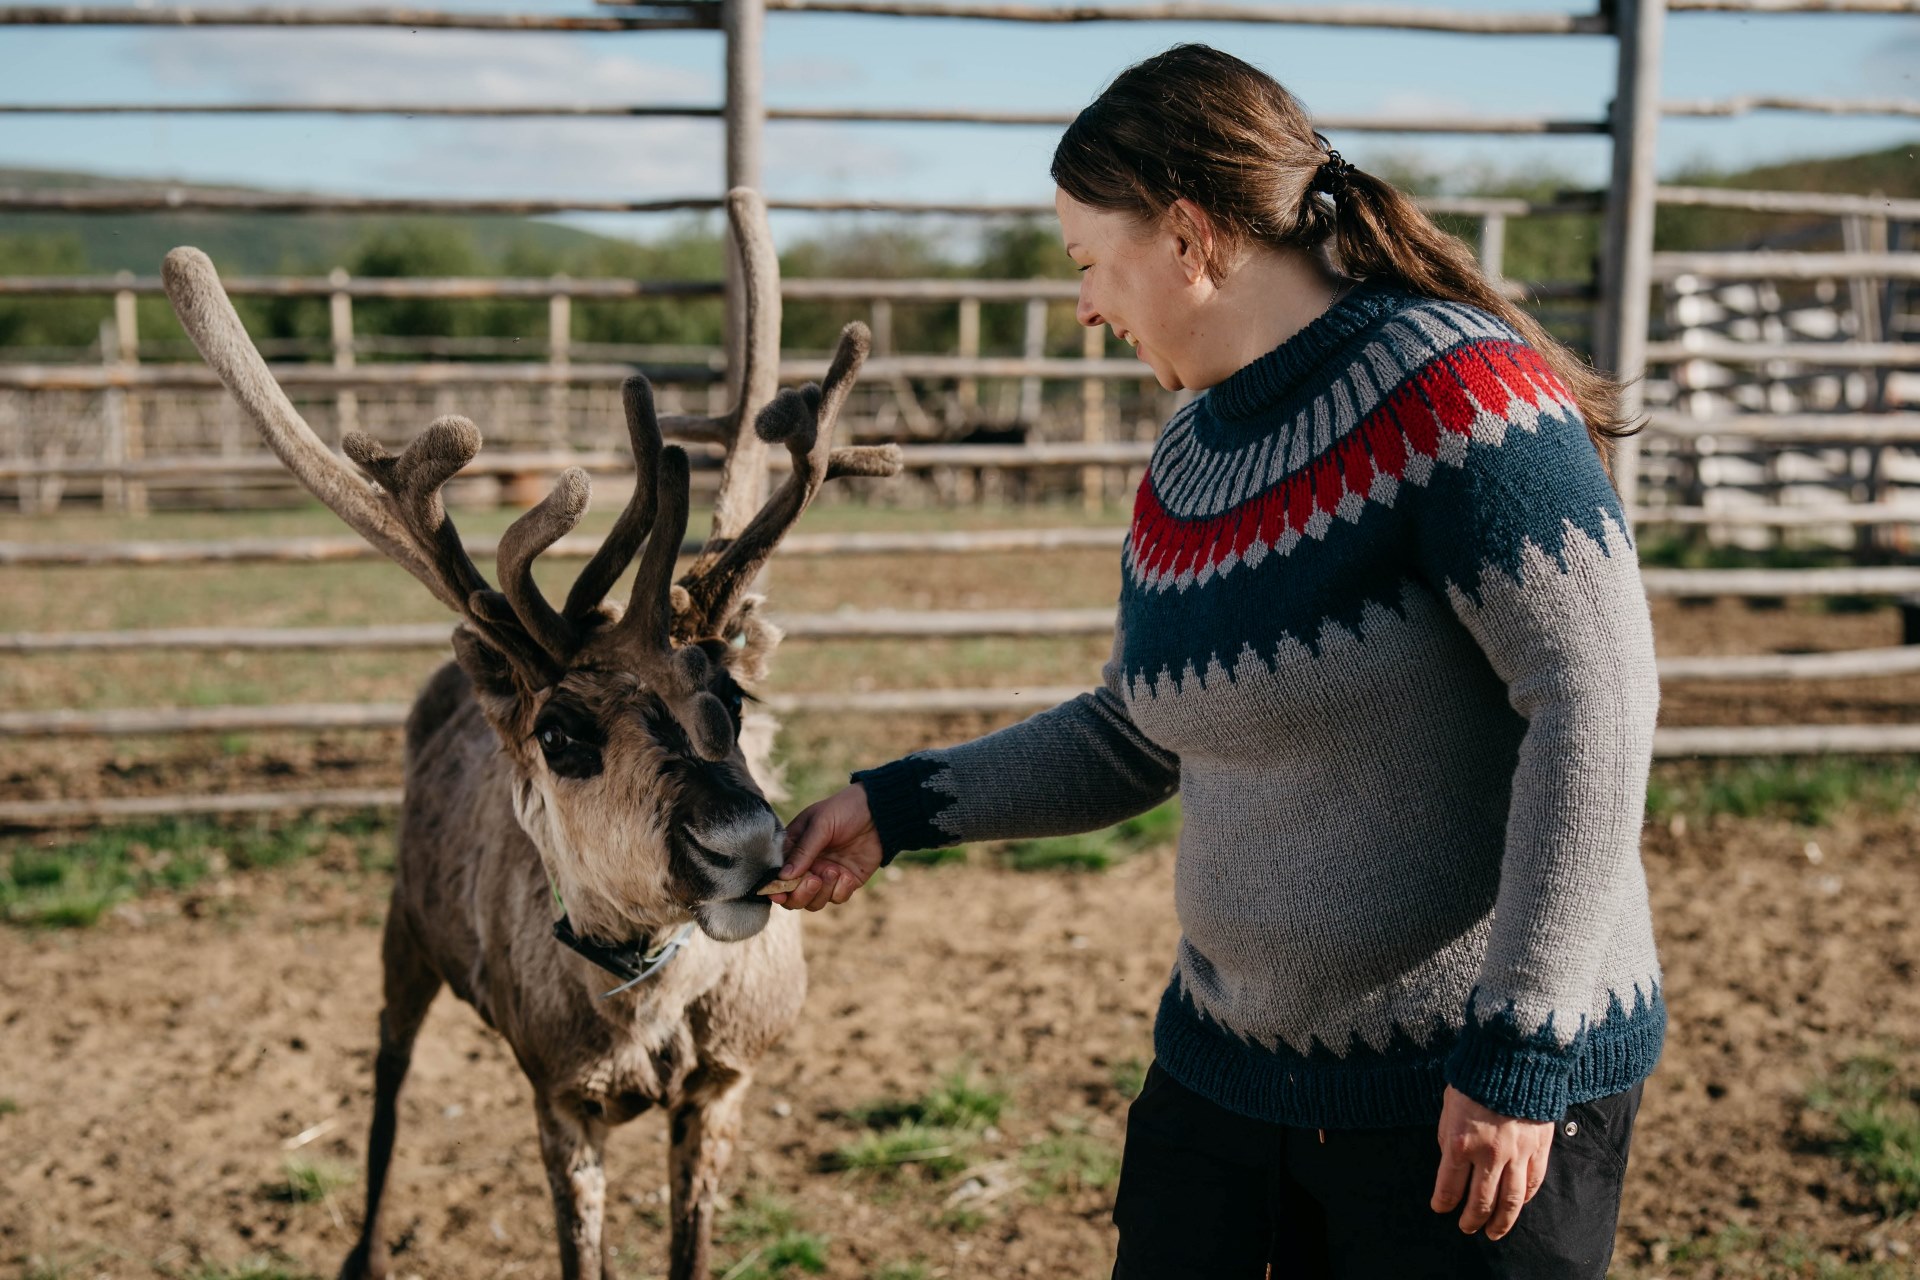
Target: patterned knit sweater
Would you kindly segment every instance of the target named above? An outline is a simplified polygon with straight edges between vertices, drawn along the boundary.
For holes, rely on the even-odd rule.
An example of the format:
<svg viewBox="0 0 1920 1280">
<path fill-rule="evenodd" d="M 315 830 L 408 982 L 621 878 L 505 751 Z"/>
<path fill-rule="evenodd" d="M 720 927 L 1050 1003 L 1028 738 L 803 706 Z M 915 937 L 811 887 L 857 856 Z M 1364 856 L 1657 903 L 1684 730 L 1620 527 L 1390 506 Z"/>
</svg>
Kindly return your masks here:
<svg viewBox="0 0 1920 1280">
<path fill-rule="evenodd" d="M 1298 1127 L 1375 1127 L 1436 1121 L 1446 1083 L 1508 1117 L 1557 1120 L 1569 1105 L 1629 1088 L 1654 1068 L 1666 1023 L 1639 839 L 1658 693 L 1648 612 L 1623 514 L 1568 391 L 1512 329 L 1479 309 L 1363 286 L 1299 333 L 1184 407 L 1161 433 L 1135 503 L 1113 650 L 1099 689 L 977 740 L 859 772 L 887 857 L 903 849 L 1096 830 L 1181 793 L 1184 819 L 1174 887 L 1183 934 L 1155 1027 L 1155 1055 L 1176 1080 L 1234 1112 Z"/>
</svg>

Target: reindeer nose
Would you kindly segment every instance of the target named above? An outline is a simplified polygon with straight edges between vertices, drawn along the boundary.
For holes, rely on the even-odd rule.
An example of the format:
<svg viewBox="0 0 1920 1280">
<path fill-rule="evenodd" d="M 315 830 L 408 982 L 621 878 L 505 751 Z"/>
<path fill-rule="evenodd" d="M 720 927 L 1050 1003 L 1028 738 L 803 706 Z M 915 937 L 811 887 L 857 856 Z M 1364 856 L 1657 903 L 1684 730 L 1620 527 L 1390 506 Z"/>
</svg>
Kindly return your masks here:
<svg viewBox="0 0 1920 1280">
<path fill-rule="evenodd" d="M 783 860 L 782 827 L 772 809 L 763 805 L 751 810 L 742 811 L 720 822 L 689 830 L 690 837 L 702 847 L 736 865 L 754 868 L 777 868 Z"/>
</svg>

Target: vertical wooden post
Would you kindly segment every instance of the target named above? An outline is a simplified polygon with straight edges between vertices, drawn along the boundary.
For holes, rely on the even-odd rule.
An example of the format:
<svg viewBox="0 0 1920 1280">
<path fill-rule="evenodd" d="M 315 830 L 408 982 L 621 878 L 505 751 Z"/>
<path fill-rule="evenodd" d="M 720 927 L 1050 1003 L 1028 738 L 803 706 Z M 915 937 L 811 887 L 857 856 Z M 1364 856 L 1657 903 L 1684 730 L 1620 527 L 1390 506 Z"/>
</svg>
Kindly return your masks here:
<svg viewBox="0 0 1920 1280">
<path fill-rule="evenodd" d="M 890 299 L 876 298 L 871 300 L 870 319 L 871 341 L 870 351 L 873 357 L 890 356 L 893 352 L 893 305 Z"/>
<path fill-rule="evenodd" d="M 1596 335 L 1596 362 L 1623 382 L 1622 409 L 1627 420 L 1637 420 L 1643 411 L 1656 197 L 1661 57 L 1666 9 L 1665 0 L 1614 0 L 1613 9 L 1619 50 L 1616 92 L 1611 111 L 1613 162 L 1607 208 L 1602 276 L 1603 321 Z M 1632 435 L 1619 442 L 1613 462 L 1615 484 L 1631 527 L 1638 498 L 1639 439 Z"/>
<path fill-rule="evenodd" d="M 1081 385 L 1082 413 L 1082 440 L 1088 443 L 1099 443 L 1105 439 L 1105 382 L 1098 378 L 1086 378 Z M 1083 504 L 1088 513 L 1097 513 L 1104 507 L 1104 471 L 1099 465 L 1088 465 L 1082 469 Z M 1083 358 L 1089 361 L 1102 360 L 1106 353 L 1107 327 L 1103 324 L 1087 327 L 1083 333 Z"/>
<path fill-rule="evenodd" d="M 332 367 L 337 370 L 352 370 L 355 366 L 352 296 L 346 289 L 350 279 L 344 268 L 336 267 L 329 272 L 328 279 L 334 290 L 329 296 L 329 312 L 332 358 Z M 336 393 L 336 419 L 333 443 L 337 446 L 347 432 L 359 430 L 357 392 L 342 390 Z"/>
<path fill-rule="evenodd" d="M 958 331 L 958 355 L 964 359 L 977 359 L 980 353 L 981 304 L 979 298 L 962 298 L 959 304 Z M 977 378 L 966 377 L 959 380 L 957 388 L 957 398 L 964 415 L 970 417 L 979 405 L 979 386 Z"/>
<path fill-rule="evenodd" d="M 131 368 L 139 364 L 139 342 L 136 294 L 129 288 L 123 288 L 115 293 L 115 329 L 118 343 L 117 360 L 122 367 Z M 144 457 L 144 403 L 136 390 L 129 388 L 125 394 L 123 405 L 123 435 L 121 461 L 133 461 Z M 122 480 L 119 506 L 127 514 L 144 517 L 148 512 L 148 496 L 145 484 L 136 480 Z M 131 283 L 132 272 L 118 272 L 118 279 L 123 283 Z"/>
<path fill-rule="evenodd" d="M 1479 256 L 1482 272 L 1489 280 L 1498 281 L 1503 278 L 1506 225 L 1506 216 L 1501 213 L 1489 213 L 1483 215 L 1480 221 Z"/>
<path fill-rule="evenodd" d="M 741 186 L 761 191 L 765 115 L 763 65 L 765 14 L 764 0 L 721 0 L 722 29 L 725 41 L 725 178 L 728 191 Z M 766 449 L 751 427 L 760 404 L 747 404 L 723 474 L 723 486 L 736 471 L 747 478 L 738 485 L 741 501 L 740 524 L 758 510 L 766 494 Z M 726 254 L 725 321 L 729 399 L 755 393 L 741 386 L 746 346 L 744 284 L 734 250 Z M 777 352 L 779 325 L 777 313 L 770 321 Z"/>
<path fill-rule="evenodd" d="M 1043 298 L 1031 298 L 1026 301 L 1023 352 L 1024 358 L 1037 360 L 1044 357 L 1047 319 L 1047 301 Z M 1042 408 L 1042 380 L 1037 377 L 1026 377 L 1020 383 L 1019 417 L 1030 429 L 1038 426 Z"/>
<path fill-rule="evenodd" d="M 549 324 L 548 362 L 553 376 L 549 386 L 546 442 L 550 449 L 561 450 L 568 448 L 570 437 L 569 422 L 570 400 L 568 377 L 571 339 L 571 298 L 566 275 L 554 277 L 554 290 L 549 299 Z"/>
</svg>

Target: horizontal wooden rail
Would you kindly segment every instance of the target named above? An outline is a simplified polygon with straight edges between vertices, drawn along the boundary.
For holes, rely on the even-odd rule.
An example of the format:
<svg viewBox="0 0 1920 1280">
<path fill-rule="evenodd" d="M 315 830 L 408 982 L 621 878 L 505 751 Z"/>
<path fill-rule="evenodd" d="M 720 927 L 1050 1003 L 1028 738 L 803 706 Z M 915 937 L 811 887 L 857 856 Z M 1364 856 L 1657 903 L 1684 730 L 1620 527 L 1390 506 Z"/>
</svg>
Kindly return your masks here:
<svg viewBox="0 0 1920 1280">
<path fill-rule="evenodd" d="M 1920 566 L 1869 566 L 1803 569 L 1682 569 L 1651 567 L 1642 568 L 1642 581 L 1649 596 L 1659 597 L 1707 598 L 1712 597 L 1801 597 L 1818 596 L 1851 597 L 1897 596 L 1920 593 Z"/>
<path fill-rule="evenodd" d="M 195 815 L 221 815 L 328 810 L 394 809 L 403 802 L 401 787 L 251 793 L 78 798 L 29 801 L 0 801 L 0 827 L 44 827 L 102 819 L 120 820 Z"/>
<path fill-rule="evenodd" d="M 1730 441 L 1832 443 L 1920 443 L 1920 413 L 1878 414 L 1845 413 L 1793 415 L 1734 414 L 1711 418 L 1696 418 L 1683 414 L 1665 411 L 1649 414 L 1648 427 L 1654 433 L 1690 437 L 1710 436 Z"/>
<path fill-rule="evenodd" d="M 583 119 L 724 118 L 724 107 L 695 104 L 554 103 L 490 104 L 246 102 L 240 103 L 0 103 L 0 115 L 120 116 L 125 115 L 164 115 L 184 117 L 244 115 L 272 116 L 303 115 L 371 117 Z M 1518 136 L 1606 134 L 1610 126 L 1603 120 L 1510 116 L 1404 116 L 1316 115 L 1314 126 L 1324 132 L 1360 132 Z M 770 123 L 807 122 L 1065 127 L 1075 118 L 1075 111 L 1003 111 L 944 109 L 810 107 L 769 107 L 764 116 Z"/>
<path fill-rule="evenodd" d="M 1743 279 L 1804 280 L 1860 278 L 1920 281 L 1920 253 L 1663 252 L 1652 255 L 1653 280 L 1668 282 L 1684 275 L 1714 280 Z"/>
<path fill-rule="evenodd" d="M 1091 465 L 1142 465 L 1151 457 L 1152 443 L 1122 441 L 1019 445 L 899 445 L 904 466 L 910 470 L 973 466 L 1005 469 L 1081 467 Z M 242 455 L 175 456 L 113 462 L 0 462 L 0 480 L 34 477 L 190 478 L 282 474 L 286 469 L 277 457 L 262 452 Z M 541 474 L 576 468 L 595 474 L 620 474 L 632 471 L 631 455 L 619 451 L 505 452 L 479 455 L 457 474 L 467 476 Z M 694 445 L 689 448 L 695 456 L 717 461 L 720 455 L 717 446 Z M 781 455 L 769 459 L 770 470 L 790 470 L 790 459 Z"/>
<path fill-rule="evenodd" d="M 335 537 L 141 541 L 74 543 L 0 541 L 0 567 L 72 568 L 253 563 L 324 563 L 381 560 L 383 555 L 356 536 Z M 1072 527 L 924 532 L 791 533 L 775 549 L 780 556 L 978 554 L 1087 549 L 1118 550 L 1126 537 L 1124 528 Z M 542 556 L 551 559 L 586 559 L 598 548 L 598 538 L 569 536 L 554 543 Z M 497 555 L 497 539 L 470 538 L 464 544 L 476 559 L 489 560 Z M 682 555 L 696 554 L 704 545 L 698 540 L 683 542 Z"/>
<path fill-rule="evenodd" d="M 155 186 L 128 188 L 0 188 L 0 212 L 106 213 L 186 211 L 481 214 L 519 216 L 540 216 L 570 212 L 649 213 L 720 209 L 720 197 L 677 197 L 643 201 L 583 198 L 503 199 L 412 197 L 374 197 L 310 193 Z M 1056 211 L 1051 203 L 990 203 L 869 200 L 768 200 L 768 208 L 777 211 L 848 212 L 923 214 L 1050 216 Z M 1600 206 L 1600 193 L 1567 192 L 1551 201 L 1479 196 L 1422 196 L 1416 201 L 1429 212 L 1475 216 L 1498 214 L 1516 217 L 1595 212 Z"/>
<path fill-rule="evenodd" d="M 645 372 L 656 382 L 713 381 L 721 372 L 708 365 L 642 366 L 621 363 L 443 362 L 361 364 L 345 370 L 320 363 L 274 365 L 273 374 L 284 388 L 334 390 L 406 387 L 521 386 L 616 384 L 635 372 Z M 1045 378 L 1059 380 L 1149 380 L 1155 377 L 1149 365 L 1133 357 L 1088 360 L 1077 358 L 973 357 L 908 354 L 871 358 L 862 368 L 868 379 Z M 200 364 L 0 365 L 0 390 L 81 392 L 107 390 L 218 389 L 221 384 L 212 369 Z M 830 364 L 826 358 L 781 360 L 778 377 L 786 383 L 824 378 Z"/>
<path fill-rule="evenodd" d="M 0 739 L 145 736 L 167 734 L 344 730 L 391 730 L 405 724 L 406 703 L 376 703 L 121 709 L 89 711 L 0 712 Z M 1849 725 L 1718 726 L 1679 726 L 1656 729 L 1655 756 L 1920 752 L 1920 724 Z M 777 714 L 999 714 L 1040 711 L 1085 694 L 1084 686 L 1025 687 L 765 694 L 761 703 Z"/>
<path fill-rule="evenodd" d="M 189 628 L 96 632 L 0 633 L 0 652 L 25 655 L 114 652 L 448 651 L 452 622 L 353 627 L 283 628 Z M 890 610 L 773 615 L 788 640 L 1104 636 L 1112 632 L 1116 620 L 1111 608 L 1043 610 L 905 611 Z M 1798 680 L 1865 678 L 1920 673 L 1920 645 L 1862 650 L 1796 654 L 1718 655 L 1660 658 L 1657 669 L 1663 679 L 1679 682 L 1793 679 Z"/>
<path fill-rule="evenodd" d="M 343 627 L 257 628 L 239 627 L 187 628 L 92 632 L 0 633 L 0 653 L 31 654 L 143 651 L 295 651 L 447 649 L 453 624 L 449 622 Z M 894 639 L 946 637 L 1105 635 L 1113 630 L 1114 616 L 1112 609 L 934 611 L 900 610 L 776 614 L 772 619 L 789 639 Z"/>
<path fill-rule="evenodd" d="M 387 27 L 504 32 L 624 32 L 654 30 L 716 29 L 720 26 L 718 3 L 671 4 L 622 4 L 630 13 L 598 15 L 505 14 L 392 7 L 301 8 L 289 5 L 256 6 L 26 5 L 0 5 L 0 25 L 93 26 L 280 27 Z"/>
<path fill-rule="evenodd" d="M 1741 95 L 1727 99 L 1670 101 L 1662 104 L 1662 115 L 1673 118 L 1698 117 L 1731 117 L 1766 111 L 1837 115 L 1857 115 L 1920 116 L 1920 100 L 1887 98 L 1830 99 L 1769 95 Z"/>
<path fill-rule="evenodd" d="M 1636 524 L 1654 525 L 1767 527 L 1774 528 L 1890 524 L 1920 524 L 1920 500 L 1898 500 L 1881 502 L 1800 504 L 1721 508 L 1692 506 L 1674 507 L 1641 507 L 1634 512 Z"/>
<path fill-rule="evenodd" d="M 1879 216 L 1902 220 L 1920 219 L 1920 199 L 1868 195 L 1757 191 L 1685 186 L 1663 186 L 1657 189 L 1656 200 L 1661 205 L 1842 217 L 1854 215 Z"/>
<path fill-rule="evenodd" d="M 1795 343 L 1742 342 L 1715 338 L 1648 343 L 1647 358 L 1652 363 L 1668 363 L 1696 359 L 1741 365 L 1783 360 L 1816 365 L 1848 367 L 1920 367 L 1920 343 L 1869 342 Z"/>
<path fill-rule="evenodd" d="M 1671 12 L 1766 14 L 1920 14 L 1920 3 L 1915 0 L 1668 0 L 1667 7 Z"/>
<path fill-rule="evenodd" d="M 1334 5 L 1182 3 L 1125 5 L 1071 4 L 959 3 L 941 0 L 765 0 L 768 12 L 952 18 L 1051 24 L 1098 22 L 1213 22 L 1375 28 L 1472 34 L 1558 35 L 1610 35 L 1611 23 L 1601 14 L 1454 11 L 1355 4 Z"/>
</svg>

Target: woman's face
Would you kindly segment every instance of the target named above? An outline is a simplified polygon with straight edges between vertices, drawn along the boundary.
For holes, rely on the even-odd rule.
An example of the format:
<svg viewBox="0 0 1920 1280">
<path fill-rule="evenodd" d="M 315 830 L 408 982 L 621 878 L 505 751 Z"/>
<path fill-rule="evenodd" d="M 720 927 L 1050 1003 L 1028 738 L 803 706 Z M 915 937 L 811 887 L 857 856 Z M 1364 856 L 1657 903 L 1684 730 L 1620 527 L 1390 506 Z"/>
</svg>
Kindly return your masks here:
<svg viewBox="0 0 1920 1280">
<path fill-rule="evenodd" d="M 1057 189 L 1055 202 L 1067 253 L 1081 269 L 1077 320 L 1088 327 L 1106 324 L 1148 364 L 1162 387 L 1173 391 L 1192 384 L 1184 376 L 1196 327 L 1195 307 L 1212 288 L 1203 271 L 1195 281 L 1188 244 L 1169 229 L 1147 227 L 1128 214 L 1093 208 Z"/>
</svg>

